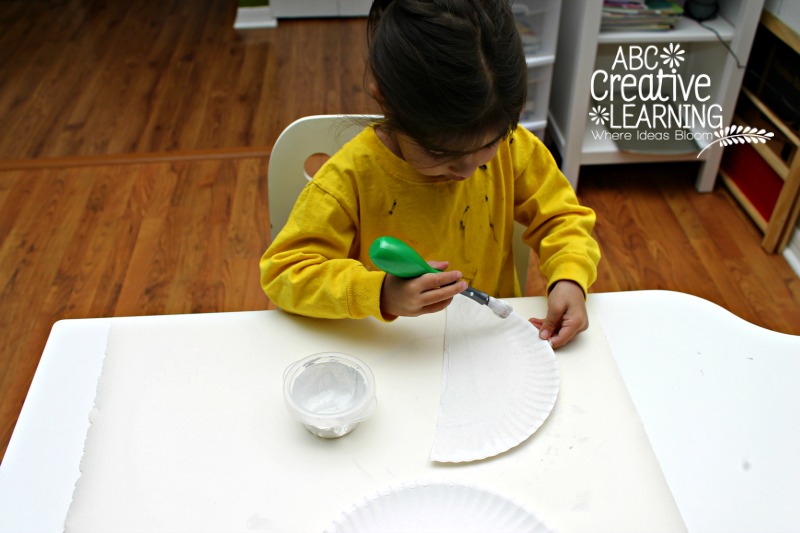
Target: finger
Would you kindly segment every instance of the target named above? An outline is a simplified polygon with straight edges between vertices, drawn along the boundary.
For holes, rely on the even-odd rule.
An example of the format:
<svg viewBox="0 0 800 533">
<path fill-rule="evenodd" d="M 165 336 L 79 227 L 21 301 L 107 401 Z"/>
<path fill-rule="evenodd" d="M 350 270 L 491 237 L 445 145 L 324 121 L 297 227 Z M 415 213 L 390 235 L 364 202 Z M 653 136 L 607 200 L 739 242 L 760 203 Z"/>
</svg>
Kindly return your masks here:
<svg viewBox="0 0 800 533">
<path fill-rule="evenodd" d="M 562 326 L 556 334 L 552 335 L 549 339 L 552 348 L 555 349 L 560 347 L 566 344 L 576 336 L 578 332 L 573 327 L 567 326 Z"/>
<path fill-rule="evenodd" d="M 551 298 L 548 302 L 547 312 L 546 316 L 543 320 L 540 329 L 540 338 L 545 339 L 549 339 L 561 328 L 565 312 L 564 306 L 556 304 Z"/>
<path fill-rule="evenodd" d="M 446 299 L 427 306 L 423 307 L 422 312 L 427 313 L 434 313 L 443 310 L 451 304 L 453 300 L 452 296 L 451 298 Z"/>
<path fill-rule="evenodd" d="M 560 328 L 550 339 L 552 348 L 556 348 L 562 346 L 570 342 L 580 333 L 588 329 L 589 324 L 588 319 L 581 321 L 576 321 L 569 318 L 563 320 Z"/>
<path fill-rule="evenodd" d="M 443 271 L 447 269 L 449 265 L 449 262 L 445 261 L 440 261 L 430 260 L 432 261 L 427 261 L 428 264 L 435 269 Z"/>
<path fill-rule="evenodd" d="M 458 294 L 467 289 L 467 284 L 463 281 L 458 281 L 458 282 L 424 292 L 420 297 L 424 306 L 432 305 L 446 300 L 450 300 Z"/>
<path fill-rule="evenodd" d="M 529 321 L 537 330 L 539 334 L 540 338 L 545 338 L 540 335 L 542 335 L 541 331 L 544 324 L 544 320 L 539 318 L 534 317 L 529 319 Z"/>
<path fill-rule="evenodd" d="M 435 274 L 426 274 L 418 278 L 420 291 L 427 291 L 445 287 L 454 283 L 460 280 L 462 275 L 461 271 L 447 271 Z"/>
<path fill-rule="evenodd" d="M 546 340 L 550 339 L 559 328 L 560 322 L 556 322 L 552 320 L 549 317 L 542 320 L 539 329 L 539 338 Z"/>
</svg>

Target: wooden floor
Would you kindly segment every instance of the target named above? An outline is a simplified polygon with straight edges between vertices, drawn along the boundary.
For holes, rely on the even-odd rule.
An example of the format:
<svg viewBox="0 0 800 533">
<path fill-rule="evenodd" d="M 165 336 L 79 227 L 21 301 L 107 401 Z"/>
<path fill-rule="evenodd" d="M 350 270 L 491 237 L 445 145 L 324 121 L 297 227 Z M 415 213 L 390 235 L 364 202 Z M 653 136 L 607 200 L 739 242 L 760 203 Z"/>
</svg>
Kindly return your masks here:
<svg viewBox="0 0 800 533">
<path fill-rule="evenodd" d="M 0 3 L 0 204 L 0 454 L 4 452 L 52 324 L 66 318 L 264 309 L 268 303 L 259 288 L 257 262 L 268 241 L 266 169 L 268 151 L 283 127 L 296 118 L 309 114 L 377 111 L 362 89 L 364 20 L 326 20 L 282 22 L 278 29 L 233 32 L 234 2 L 215 0 L 141 2 L 7 0 Z M 693 191 L 693 166 L 660 165 L 656 167 L 594 167 L 582 173 L 579 197 L 598 212 L 597 236 L 604 254 L 594 292 L 647 289 L 678 290 L 702 296 L 761 326 L 800 335 L 800 281 L 782 257 L 763 254 L 758 231 L 723 189 L 701 195 Z M 531 275 L 530 294 L 541 294 L 541 284 Z"/>
<path fill-rule="evenodd" d="M 725 189 L 719 188 L 709 194 L 699 194 L 694 189 L 694 165 L 648 165 L 621 169 L 617 167 L 596 167 L 581 178 L 579 193 L 582 202 L 595 209 L 599 217 L 595 232 L 603 253 L 598 282 L 592 288 L 596 292 L 654 289 L 676 290 L 700 296 L 716 303 L 754 324 L 785 333 L 800 334 L 800 280 L 782 256 L 765 254 L 760 245 L 762 235 Z"/>
<path fill-rule="evenodd" d="M 248 146 L 271 147 L 282 128 L 297 117 L 318 113 L 353 113 L 378 110 L 363 89 L 363 50 L 366 40 L 363 19 L 284 21 L 278 30 L 255 30 L 238 33 L 232 28 L 237 2 L 229 0 L 166 0 L 139 2 L 92 0 L 4 0 L 0 7 L 0 121 L 6 134 L 0 136 L 0 160 L 233 148 Z"/>
</svg>

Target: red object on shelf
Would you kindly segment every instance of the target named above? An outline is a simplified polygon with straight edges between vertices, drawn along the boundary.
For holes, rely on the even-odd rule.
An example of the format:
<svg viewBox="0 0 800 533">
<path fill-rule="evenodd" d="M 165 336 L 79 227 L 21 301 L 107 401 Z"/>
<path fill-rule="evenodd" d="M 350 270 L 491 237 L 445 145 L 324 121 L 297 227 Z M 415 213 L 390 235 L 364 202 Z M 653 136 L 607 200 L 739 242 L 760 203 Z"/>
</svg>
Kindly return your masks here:
<svg viewBox="0 0 800 533">
<path fill-rule="evenodd" d="M 770 220 L 783 185 L 783 180 L 756 151 L 753 147 L 747 144 L 729 146 L 725 148 L 721 164 L 721 168 L 731 179 L 758 212 L 766 221 Z"/>
</svg>

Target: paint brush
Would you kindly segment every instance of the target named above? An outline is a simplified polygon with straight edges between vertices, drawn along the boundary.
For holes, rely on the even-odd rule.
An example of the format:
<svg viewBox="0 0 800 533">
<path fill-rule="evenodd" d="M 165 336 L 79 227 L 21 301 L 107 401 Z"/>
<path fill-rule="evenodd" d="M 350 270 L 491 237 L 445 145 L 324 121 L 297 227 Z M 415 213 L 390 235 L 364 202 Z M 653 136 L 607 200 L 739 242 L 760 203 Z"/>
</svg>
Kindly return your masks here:
<svg viewBox="0 0 800 533">
<path fill-rule="evenodd" d="M 400 278 L 412 278 L 420 276 L 426 273 L 439 273 L 440 271 L 432 267 L 412 248 L 402 241 L 393 237 L 383 236 L 375 240 L 370 247 L 369 255 L 375 265 L 384 271 Z M 488 306 L 499 318 L 507 318 L 513 310 L 510 305 L 483 292 L 468 286 L 461 294 L 479 303 Z"/>
</svg>

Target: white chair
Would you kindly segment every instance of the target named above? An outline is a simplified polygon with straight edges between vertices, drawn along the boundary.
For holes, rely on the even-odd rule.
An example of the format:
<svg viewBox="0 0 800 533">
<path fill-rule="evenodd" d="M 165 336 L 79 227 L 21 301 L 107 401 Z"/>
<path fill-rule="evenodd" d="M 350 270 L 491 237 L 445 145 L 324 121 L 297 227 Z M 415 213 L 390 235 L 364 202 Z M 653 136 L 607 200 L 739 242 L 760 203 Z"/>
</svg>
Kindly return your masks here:
<svg viewBox="0 0 800 533">
<path fill-rule="evenodd" d="M 299 119 L 287 126 L 277 139 L 270 155 L 268 167 L 268 195 L 271 236 L 273 240 L 285 224 L 297 198 L 308 181 L 312 179 L 305 171 L 307 159 L 316 154 L 332 155 L 362 130 L 370 122 L 381 118 L 374 115 L 316 115 Z M 530 253 L 529 247 L 522 242 L 521 237 L 523 229 L 521 225 L 515 224 L 514 254 L 515 266 L 520 284 L 524 294 Z"/>
<path fill-rule="evenodd" d="M 362 130 L 368 122 L 381 118 L 373 115 L 316 115 L 298 119 L 285 128 L 276 141 L 270 154 L 268 168 L 268 195 L 271 236 L 273 240 L 285 224 L 297 198 L 311 177 L 305 171 L 306 161 L 315 154 L 323 154 L 332 155 Z"/>
</svg>

